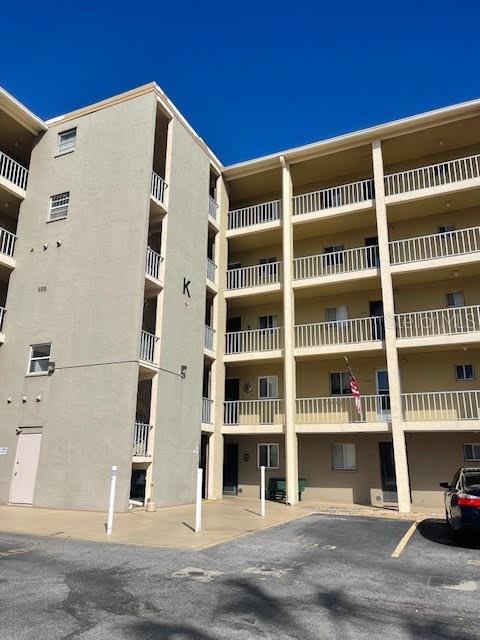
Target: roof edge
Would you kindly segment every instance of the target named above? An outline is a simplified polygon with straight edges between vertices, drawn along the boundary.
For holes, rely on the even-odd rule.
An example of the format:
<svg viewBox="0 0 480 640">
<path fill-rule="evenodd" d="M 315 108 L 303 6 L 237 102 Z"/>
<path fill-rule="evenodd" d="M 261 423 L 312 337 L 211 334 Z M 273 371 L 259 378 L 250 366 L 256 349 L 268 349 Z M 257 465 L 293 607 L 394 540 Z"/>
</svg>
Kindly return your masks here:
<svg viewBox="0 0 480 640">
<path fill-rule="evenodd" d="M 26 128 L 32 133 L 36 135 L 47 129 L 47 125 L 42 119 L 37 116 L 21 103 L 12 95 L 2 87 L 0 85 L 0 108 L 3 110 L 20 124 Z"/>
</svg>

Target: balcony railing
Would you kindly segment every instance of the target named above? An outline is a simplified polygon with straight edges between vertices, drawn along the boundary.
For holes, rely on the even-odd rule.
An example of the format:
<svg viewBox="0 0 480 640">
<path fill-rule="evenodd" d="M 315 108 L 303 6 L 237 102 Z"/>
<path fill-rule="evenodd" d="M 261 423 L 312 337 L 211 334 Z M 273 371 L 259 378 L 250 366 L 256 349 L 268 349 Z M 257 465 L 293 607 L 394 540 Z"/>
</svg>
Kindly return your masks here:
<svg viewBox="0 0 480 640">
<path fill-rule="evenodd" d="M 160 266 L 163 259 L 160 254 L 155 251 L 149 247 L 147 247 L 146 260 L 146 274 L 158 280 L 160 279 Z"/>
<path fill-rule="evenodd" d="M 360 400 L 360 413 L 357 409 L 354 396 L 334 396 L 311 398 L 301 398 L 296 400 L 296 424 L 331 424 L 377 422 L 385 422 L 391 419 L 390 412 L 390 399 L 388 395 L 361 395 Z"/>
<path fill-rule="evenodd" d="M 475 253 L 480 251 L 480 227 L 473 227 L 446 232 L 394 241 L 390 242 L 390 260 L 392 265 L 408 263 L 418 261 L 429 260 L 465 254 Z"/>
<path fill-rule="evenodd" d="M 334 208 L 349 206 L 370 200 L 374 198 L 374 182 L 372 178 L 364 180 L 337 186 L 328 188 L 313 192 L 297 195 L 293 197 L 293 215 L 300 215 L 317 212 Z"/>
<path fill-rule="evenodd" d="M 4 254 L 11 257 L 13 256 L 14 252 L 16 238 L 15 234 L 8 231 L 6 229 L 0 228 L 0 253 Z"/>
<path fill-rule="evenodd" d="M 259 400 L 225 401 L 224 405 L 224 425 L 284 425 L 284 403 L 283 399 L 261 399 Z"/>
<path fill-rule="evenodd" d="M 282 262 L 274 262 L 270 263 L 232 269 L 227 270 L 227 289 L 230 290 L 267 285 L 279 283 L 282 277 Z"/>
<path fill-rule="evenodd" d="M 217 265 L 209 258 L 207 258 L 207 269 L 206 274 L 207 280 L 215 284 L 216 282 L 216 275 Z"/>
<path fill-rule="evenodd" d="M 217 219 L 217 214 L 218 204 L 213 197 L 209 195 L 208 213 L 211 218 L 215 220 Z"/>
<path fill-rule="evenodd" d="M 385 192 L 386 196 L 400 194 L 450 184 L 480 177 L 480 154 L 467 157 L 443 162 L 387 175 L 384 177 L 385 183 Z"/>
<path fill-rule="evenodd" d="M 213 351 L 214 347 L 214 341 L 215 329 L 214 329 L 210 326 L 206 324 L 205 323 L 204 330 L 204 345 L 206 349 Z"/>
<path fill-rule="evenodd" d="M 141 360 L 151 363 L 155 363 L 155 347 L 158 337 L 151 333 L 144 330 L 141 331 L 140 347 L 140 351 L 139 356 Z"/>
<path fill-rule="evenodd" d="M 228 230 L 235 229 L 281 220 L 282 215 L 282 200 L 272 201 L 233 210 L 228 212 Z"/>
<path fill-rule="evenodd" d="M 149 433 L 152 428 L 151 425 L 139 422 L 136 422 L 134 427 L 133 448 L 133 456 L 143 457 L 147 457 L 151 455 L 148 448 Z"/>
<path fill-rule="evenodd" d="M 213 400 L 208 398 L 202 398 L 202 419 L 201 419 L 203 424 L 212 424 L 212 410 Z"/>
<path fill-rule="evenodd" d="M 152 172 L 151 187 L 151 195 L 164 205 L 166 201 L 166 193 L 168 186 L 164 179 L 154 172 Z"/>
<path fill-rule="evenodd" d="M 3 324 L 4 316 L 6 312 L 6 310 L 4 307 L 0 307 L 0 332 L 1 332 L 3 328 Z"/>
<path fill-rule="evenodd" d="M 28 175 L 28 170 L 17 162 L 2 152 L 0 152 L 0 176 L 11 182 L 23 190 L 26 190 Z"/>
<path fill-rule="evenodd" d="M 384 319 L 381 315 L 372 317 L 351 319 L 329 322 L 295 325 L 295 343 L 298 348 L 356 343 L 368 341 L 377 341 L 385 339 L 385 328 Z"/>
<path fill-rule="evenodd" d="M 405 421 L 443 421 L 476 420 L 480 419 L 480 390 L 474 390 L 470 391 L 449 391 L 414 393 L 402 393 L 403 417 Z"/>
<path fill-rule="evenodd" d="M 251 352 L 261 352 L 281 349 L 283 340 L 283 329 L 279 327 L 262 329 L 226 333 L 226 354 L 239 354 Z"/>
<path fill-rule="evenodd" d="M 421 311 L 397 314 L 395 316 L 396 330 L 397 338 L 417 338 L 471 333 L 480 331 L 480 305 L 474 305 L 470 306 L 446 308 L 442 309 Z"/>
<path fill-rule="evenodd" d="M 298 280 L 339 274 L 363 270 L 365 269 L 376 268 L 380 266 L 379 249 L 377 245 L 373 246 L 362 247 L 311 256 L 295 258 L 293 262 L 294 266 L 294 279 Z"/>
</svg>

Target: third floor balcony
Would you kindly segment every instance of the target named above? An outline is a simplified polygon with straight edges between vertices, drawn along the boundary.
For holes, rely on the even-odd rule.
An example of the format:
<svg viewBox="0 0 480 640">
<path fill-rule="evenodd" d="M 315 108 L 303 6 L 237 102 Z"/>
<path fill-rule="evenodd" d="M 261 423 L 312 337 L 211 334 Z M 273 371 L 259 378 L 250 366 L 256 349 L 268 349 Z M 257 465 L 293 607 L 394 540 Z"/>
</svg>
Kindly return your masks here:
<svg viewBox="0 0 480 640">
<path fill-rule="evenodd" d="M 8 192 L 13 194 L 22 198 L 25 197 L 25 193 L 27 185 L 28 174 L 28 170 L 6 154 L 0 151 L 0 186 L 7 190 Z"/>
</svg>

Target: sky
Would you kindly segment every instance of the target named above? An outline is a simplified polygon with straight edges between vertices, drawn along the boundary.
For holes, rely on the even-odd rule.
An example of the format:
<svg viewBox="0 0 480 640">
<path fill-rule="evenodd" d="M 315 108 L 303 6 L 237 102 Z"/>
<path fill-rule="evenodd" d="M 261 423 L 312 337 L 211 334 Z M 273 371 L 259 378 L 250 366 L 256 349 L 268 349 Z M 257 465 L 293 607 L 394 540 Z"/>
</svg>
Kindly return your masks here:
<svg viewBox="0 0 480 640">
<path fill-rule="evenodd" d="M 0 84 L 41 118 L 47 119 L 145 83 L 155 80 L 225 165 L 304 144 L 417 113 L 480 97 L 480 0 L 327 0 L 308 1 L 260 0 L 194 2 L 139 0 L 60 2 L 21 0 L 1 4 Z"/>
</svg>

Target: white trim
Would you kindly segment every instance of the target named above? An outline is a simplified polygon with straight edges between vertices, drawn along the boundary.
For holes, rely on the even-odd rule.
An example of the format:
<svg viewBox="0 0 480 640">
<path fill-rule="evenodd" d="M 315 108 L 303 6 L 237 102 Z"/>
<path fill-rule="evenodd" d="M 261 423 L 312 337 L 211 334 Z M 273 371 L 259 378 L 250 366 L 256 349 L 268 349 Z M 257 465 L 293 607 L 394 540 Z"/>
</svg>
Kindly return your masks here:
<svg viewBox="0 0 480 640">
<path fill-rule="evenodd" d="M 279 443 L 265 443 L 257 443 L 257 469 L 260 469 L 260 446 L 264 446 L 268 447 L 267 452 L 267 464 L 263 466 L 267 469 L 280 469 L 280 447 Z M 272 466 L 269 464 L 271 460 L 270 447 L 276 447 L 277 451 L 277 459 L 278 463 L 277 466 Z"/>
<path fill-rule="evenodd" d="M 258 398 L 259 400 L 266 399 L 278 399 L 278 375 L 273 374 L 275 375 L 266 375 L 258 376 L 257 382 L 258 386 Z M 263 379 L 267 380 L 271 379 L 275 379 L 275 390 L 276 394 L 273 396 L 261 396 L 260 393 L 261 386 L 259 381 Z M 268 388 L 268 384 L 267 382 L 267 386 Z"/>
<path fill-rule="evenodd" d="M 358 469 L 357 463 L 357 459 L 356 444 L 349 442 L 331 442 L 331 471 L 356 472 Z M 333 452 L 335 446 L 341 446 L 342 448 L 343 463 L 345 464 L 346 457 L 345 456 L 345 446 L 352 446 L 354 454 L 354 467 L 345 467 L 347 466 L 339 467 L 334 467 L 334 456 Z"/>
<path fill-rule="evenodd" d="M 38 343 L 30 344 L 27 364 L 27 368 L 26 375 L 29 376 L 48 375 L 48 364 L 50 363 L 51 355 L 51 351 L 52 343 L 42 342 L 44 343 Z M 33 362 L 43 361 L 47 360 L 47 371 L 31 371 L 31 366 Z M 35 348 L 43 347 L 49 346 L 49 350 L 48 355 L 44 356 L 38 356 L 35 358 L 32 357 L 34 347 Z"/>
</svg>

